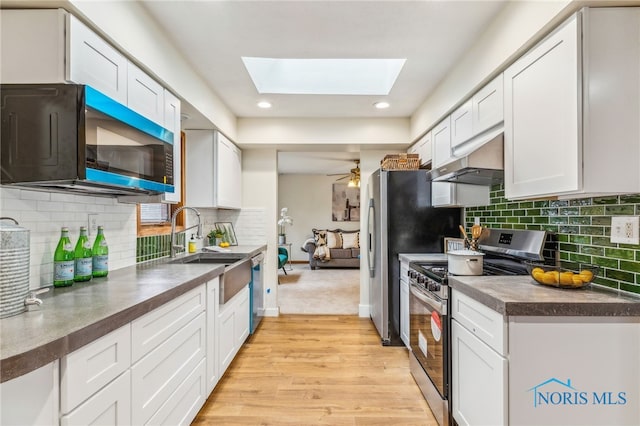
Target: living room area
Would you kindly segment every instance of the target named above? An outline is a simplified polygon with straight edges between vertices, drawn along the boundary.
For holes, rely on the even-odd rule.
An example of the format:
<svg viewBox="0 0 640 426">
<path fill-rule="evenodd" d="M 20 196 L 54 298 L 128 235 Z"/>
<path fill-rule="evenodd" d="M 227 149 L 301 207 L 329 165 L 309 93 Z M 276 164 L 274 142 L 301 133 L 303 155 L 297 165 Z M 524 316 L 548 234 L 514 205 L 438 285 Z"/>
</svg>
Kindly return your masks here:
<svg viewBox="0 0 640 426">
<path fill-rule="evenodd" d="M 280 173 L 278 177 L 278 219 L 282 219 L 282 208 L 286 209 L 284 213 L 291 221 L 283 220 L 278 232 L 284 234 L 285 242 L 278 247 L 287 251 L 287 260 L 278 272 L 278 302 L 281 314 L 323 314 L 358 315 L 360 307 L 360 290 L 361 272 L 360 265 L 361 217 L 361 187 L 348 187 L 350 169 L 357 167 L 353 160 L 359 153 L 339 153 L 343 158 L 337 161 L 334 170 L 328 169 L 324 174 Z M 321 153 L 326 156 L 334 153 Z M 279 153 L 279 157 L 288 153 Z"/>
</svg>

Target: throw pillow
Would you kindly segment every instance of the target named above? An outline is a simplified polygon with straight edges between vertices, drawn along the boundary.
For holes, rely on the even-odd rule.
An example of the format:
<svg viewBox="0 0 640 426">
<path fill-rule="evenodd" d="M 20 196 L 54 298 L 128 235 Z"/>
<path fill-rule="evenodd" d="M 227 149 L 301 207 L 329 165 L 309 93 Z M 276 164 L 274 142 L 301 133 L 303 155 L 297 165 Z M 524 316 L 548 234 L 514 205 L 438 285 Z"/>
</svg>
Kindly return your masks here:
<svg viewBox="0 0 640 426">
<path fill-rule="evenodd" d="M 327 247 L 331 249 L 334 248 L 342 248 L 343 242 L 342 244 L 342 240 L 341 233 L 337 232 L 327 231 L 326 236 L 327 234 Z"/>
<path fill-rule="evenodd" d="M 343 243 L 343 248 L 347 249 L 350 248 L 359 248 L 359 232 L 352 232 L 350 233 L 343 233 L 341 234 Z"/>
<path fill-rule="evenodd" d="M 313 229 L 314 239 L 317 246 L 327 245 L 327 233 L 325 230 L 321 230 Z"/>
</svg>

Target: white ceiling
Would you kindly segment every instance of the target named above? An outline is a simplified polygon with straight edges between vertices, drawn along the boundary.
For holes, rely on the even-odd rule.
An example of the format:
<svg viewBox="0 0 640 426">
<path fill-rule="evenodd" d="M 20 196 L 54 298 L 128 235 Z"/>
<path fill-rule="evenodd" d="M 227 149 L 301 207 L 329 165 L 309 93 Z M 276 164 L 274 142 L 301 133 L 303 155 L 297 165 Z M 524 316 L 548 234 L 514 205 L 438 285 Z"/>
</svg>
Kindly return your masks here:
<svg viewBox="0 0 640 426">
<path fill-rule="evenodd" d="M 316 0 L 280 1 L 158 1 L 144 0 L 144 6 L 183 53 L 185 58 L 237 117 L 410 117 L 426 99 L 450 69 L 469 48 L 505 4 L 505 0 L 495 0 L 357 1 L 320 1 Z M 288 95 L 259 95 L 243 64 L 241 56 L 279 58 L 406 58 L 406 63 L 388 96 Z M 360 157 L 358 152 L 282 152 L 278 154 L 279 173 L 322 174 L 348 172 L 353 166 L 352 160 Z M 392 105 L 386 110 L 375 109 L 372 105 L 383 98 Z M 269 100 L 274 107 L 265 111 L 255 107 L 259 100 Z"/>
<path fill-rule="evenodd" d="M 281 1 L 169 1 L 143 0 L 144 6 L 183 53 L 185 57 L 237 117 L 409 117 L 425 100 L 451 67 L 470 46 L 504 5 L 505 0 L 459 1 L 451 0 L 429 1 L 319 1 L 315 0 Z M 241 60 L 241 56 L 277 58 L 407 58 L 406 62 L 389 96 L 285 95 L 259 95 Z M 374 109 L 373 103 L 384 97 L 392 106 L 386 110 Z M 255 104 L 265 98 L 274 105 L 270 110 L 260 110 Z"/>
</svg>

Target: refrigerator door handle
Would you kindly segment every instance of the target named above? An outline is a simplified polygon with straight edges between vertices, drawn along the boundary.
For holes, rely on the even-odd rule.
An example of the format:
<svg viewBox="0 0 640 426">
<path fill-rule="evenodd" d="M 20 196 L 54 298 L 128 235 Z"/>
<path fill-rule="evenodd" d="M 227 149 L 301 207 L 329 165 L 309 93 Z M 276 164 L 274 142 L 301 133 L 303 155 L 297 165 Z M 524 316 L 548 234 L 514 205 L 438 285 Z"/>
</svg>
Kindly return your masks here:
<svg viewBox="0 0 640 426">
<path fill-rule="evenodd" d="M 375 237 L 372 232 L 375 232 L 375 214 L 374 199 L 369 199 L 368 220 L 369 235 L 368 258 L 368 263 L 370 275 L 372 279 L 375 275 Z"/>
</svg>

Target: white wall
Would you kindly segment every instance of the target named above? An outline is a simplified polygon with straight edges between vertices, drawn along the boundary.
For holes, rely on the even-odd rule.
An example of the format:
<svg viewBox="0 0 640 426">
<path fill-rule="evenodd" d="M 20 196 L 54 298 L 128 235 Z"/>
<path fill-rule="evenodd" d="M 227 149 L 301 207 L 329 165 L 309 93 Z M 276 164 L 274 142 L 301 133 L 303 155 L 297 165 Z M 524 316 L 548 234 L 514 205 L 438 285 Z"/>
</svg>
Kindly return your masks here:
<svg viewBox="0 0 640 426">
<path fill-rule="evenodd" d="M 539 38 L 579 6 L 570 0 L 535 1 L 520 0 L 510 2 L 486 30 L 471 49 L 462 57 L 430 96 L 413 115 L 411 119 L 410 139 L 414 141 L 461 103 L 489 80 L 503 68 L 516 59 L 535 38 Z"/>
<path fill-rule="evenodd" d="M 275 149 L 244 149 L 242 154 L 242 173 L 243 209 L 262 209 L 267 250 L 265 261 L 265 315 L 276 316 L 279 312 L 277 300 L 277 229 L 276 229 L 278 197 L 277 153 Z"/>
<path fill-rule="evenodd" d="M 239 118 L 237 130 L 238 134 L 237 142 L 241 145 L 262 145 L 277 144 L 281 147 L 287 145 L 306 144 L 353 145 L 364 144 L 385 145 L 389 147 L 401 145 L 401 148 L 406 148 L 409 140 L 409 118 L 379 118 L 375 119 L 355 118 Z"/>
<path fill-rule="evenodd" d="M 53 260 L 54 252 L 60 237 L 60 231 L 63 226 L 69 227 L 71 240 L 74 247 L 78 237 L 80 226 L 88 226 L 88 213 L 98 213 L 98 224 L 103 225 L 106 239 L 109 246 L 109 270 L 117 269 L 136 264 L 136 206 L 132 204 L 120 204 L 113 198 L 86 196 L 26 190 L 4 187 L 0 189 L 0 216 L 15 218 L 21 226 L 30 230 L 30 288 L 34 289 L 53 285 Z M 88 238 L 93 243 L 95 234 Z"/>
</svg>

